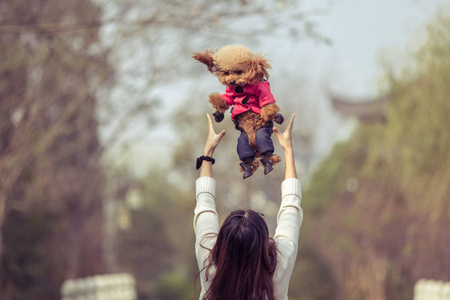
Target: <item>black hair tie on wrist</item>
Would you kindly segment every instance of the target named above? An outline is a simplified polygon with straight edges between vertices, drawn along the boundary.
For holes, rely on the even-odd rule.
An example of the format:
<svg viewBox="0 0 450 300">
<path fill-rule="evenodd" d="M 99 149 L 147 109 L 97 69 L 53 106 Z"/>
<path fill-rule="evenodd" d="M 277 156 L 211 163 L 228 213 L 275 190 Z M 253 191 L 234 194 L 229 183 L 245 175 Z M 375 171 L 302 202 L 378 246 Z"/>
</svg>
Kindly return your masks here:
<svg viewBox="0 0 450 300">
<path fill-rule="evenodd" d="M 204 160 L 209 161 L 213 164 L 215 163 L 215 159 L 211 157 L 202 155 L 202 156 L 197 158 L 196 164 L 196 168 L 197 170 L 201 167 L 203 159 Z"/>
</svg>

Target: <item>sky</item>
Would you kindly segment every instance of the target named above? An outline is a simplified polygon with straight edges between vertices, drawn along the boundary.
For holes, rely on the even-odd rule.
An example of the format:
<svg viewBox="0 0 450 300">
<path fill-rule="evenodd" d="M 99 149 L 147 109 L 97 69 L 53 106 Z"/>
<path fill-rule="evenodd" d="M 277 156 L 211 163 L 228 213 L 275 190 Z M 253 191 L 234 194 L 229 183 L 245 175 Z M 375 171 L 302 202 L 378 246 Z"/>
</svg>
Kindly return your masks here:
<svg viewBox="0 0 450 300">
<path fill-rule="evenodd" d="M 370 95 L 377 92 L 374 88 L 382 73 L 382 69 L 380 65 L 380 57 L 385 56 L 400 63 L 407 50 L 416 46 L 418 36 L 423 30 L 426 23 L 443 3 L 449 3 L 448 0 L 354 0 L 317 1 L 303 1 L 305 7 L 331 6 L 329 13 L 317 19 L 319 30 L 331 39 L 333 44 L 329 47 L 313 47 L 308 49 L 306 53 L 315 64 L 313 72 L 323 77 L 327 77 L 335 81 L 334 87 L 341 91 L 346 91 L 356 96 Z"/>
<path fill-rule="evenodd" d="M 307 11 L 323 10 L 323 13 L 312 18 L 316 25 L 316 30 L 331 40 L 331 45 L 325 45 L 312 40 L 294 44 L 286 40 L 268 39 L 259 46 L 258 52 L 268 53 L 273 69 L 271 73 L 272 90 L 275 96 L 277 92 L 277 80 L 283 80 L 283 74 L 288 70 L 294 74 L 299 74 L 300 81 L 304 77 L 304 92 L 319 112 L 315 135 L 315 149 L 317 161 L 329 152 L 334 142 L 348 138 L 356 124 L 355 120 L 344 119 L 334 112 L 325 91 L 329 91 L 355 100 L 375 98 L 380 93 L 379 88 L 383 72 L 382 61 L 387 61 L 391 64 L 400 68 L 407 58 L 412 49 L 419 47 L 424 35 L 425 25 L 443 4 L 449 4 L 450 0 L 304 0 L 298 2 Z M 142 157 L 148 156 L 149 151 L 164 151 L 171 142 L 167 134 L 168 124 L 148 135 L 141 143 L 136 145 L 130 154 L 131 160 L 136 159 L 136 165 L 141 167 L 148 166 L 140 161 Z M 168 97 L 176 99 L 178 93 L 184 93 L 197 83 L 186 84 L 173 91 Z M 210 86 L 215 83 L 211 88 L 211 92 L 220 86 L 211 75 L 204 84 Z M 161 141 L 155 146 L 154 140 Z M 290 57 L 293 63 L 285 58 Z M 154 163 L 165 163 L 160 160 Z M 303 108 L 308 110 L 308 104 Z"/>
<path fill-rule="evenodd" d="M 328 7 L 327 13 L 315 19 L 318 30 L 333 42 L 330 46 L 317 45 L 316 43 L 305 43 L 301 52 L 303 59 L 307 63 L 305 72 L 311 83 L 310 87 L 316 98 L 320 107 L 320 114 L 319 125 L 316 131 L 316 155 L 319 159 L 329 152 L 334 142 L 347 139 L 356 124 L 356 120 L 344 119 L 331 109 L 330 102 L 323 90 L 328 90 L 356 101 L 375 98 L 381 93 L 380 86 L 384 72 L 382 61 L 386 61 L 391 65 L 399 69 L 405 64 L 413 49 L 417 49 L 424 40 L 426 24 L 443 4 L 450 4 L 449 0 L 336 0 L 332 1 L 306 0 L 302 4 L 307 8 Z"/>
</svg>

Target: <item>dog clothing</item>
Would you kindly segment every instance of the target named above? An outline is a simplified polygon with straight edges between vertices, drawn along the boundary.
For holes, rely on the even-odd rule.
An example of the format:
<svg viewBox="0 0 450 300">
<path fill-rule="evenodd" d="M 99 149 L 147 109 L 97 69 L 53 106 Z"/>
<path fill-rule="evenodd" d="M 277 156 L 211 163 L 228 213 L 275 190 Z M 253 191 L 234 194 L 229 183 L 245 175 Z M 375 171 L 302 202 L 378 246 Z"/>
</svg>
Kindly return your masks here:
<svg viewBox="0 0 450 300">
<path fill-rule="evenodd" d="M 272 94 L 270 89 L 270 85 L 268 81 L 264 81 L 256 84 L 249 84 L 242 86 L 227 85 L 225 93 L 221 95 L 226 102 L 230 106 L 234 105 L 231 118 L 234 120 L 236 115 L 243 113 L 247 111 L 251 111 L 261 115 L 261 107 L 270 103 L 276 102 Z"/>
<path fill-rule="evenodd" d="M 234 105 L 231 118 L 234 122 L 236 116 L 247 111 L 251 111 L 260 115 L 261 115 L 261 108 L 265 105 L 276 102 L 270 88 L 270 84 L 267 80 L 256 84 L 249 84 L 242 86 L 227 85 L 225 93 L 221 96 L 226 102 L 230 106 Z M 273 122 L 269 121 L 265 126 L 258 129 L 255 134 L 255 138 L 259 153 L 260 153 L 264 156 L 268 156 L 274 153 L 274 147 L 271 139 L 271 135 L 273 131 Z M 235 127 L 242 132 L 241 133 L 238 139 L 237 150 L 240 160 L 246 163 L 253 161 L 255 154 L 255 152 L 249 143 L 249 139 L 246 133 L 237 126 Z"/>
</svg>

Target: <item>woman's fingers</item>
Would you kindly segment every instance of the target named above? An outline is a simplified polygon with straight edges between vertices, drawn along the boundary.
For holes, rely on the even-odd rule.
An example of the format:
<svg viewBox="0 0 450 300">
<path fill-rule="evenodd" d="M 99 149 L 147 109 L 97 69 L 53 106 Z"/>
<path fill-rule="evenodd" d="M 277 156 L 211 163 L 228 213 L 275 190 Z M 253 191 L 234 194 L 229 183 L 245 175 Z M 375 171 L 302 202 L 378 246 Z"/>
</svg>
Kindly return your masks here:
<svg viewBox="0 0 450 300">
<path fill-rule="evenodd" d="M 225 132 L 227 131 L 223 130 L 217 135 L 219 136 L 219 140 L 223 138 L 222 137 L 227 133 Z"/>
<path fill-rule="evenodd" d="M 277 127 L 273 127 L 273 132 L 278 136 L 282 135 L 285 136 L 291 133 L 295 117 L 295 113 L 294 113 L 291 118 L 287 126 L 285 131 L 282 134 Z"/>
<path fill-rule="evenodd" d="M 207 113 L 208 122 L 209 132 L 209 138 L 207 139 L 211 139 L 212 142 L 215 139 L 217 139 L 217 143 L 220 142 L 220 141 L 226 133 L 226 132 L 227 131 L 223 130 L 218 134 L 216 134 L 214 128 L 212 120 L 209 114 Z"/>
<path fill-rule="evenodd" d="M 214 132 L 213 124 L 211 118 L 209 114 L 207 112 L 208 123 L 209 131 L 213 131 Z"/>
<path fill-rule="evenodd" d="M 291 118 L 286 129 L 286 131 L 291 132 L 292 130 L 293 125 L 295 117 L 295 113 L 294 113 Z"/>
</svg>

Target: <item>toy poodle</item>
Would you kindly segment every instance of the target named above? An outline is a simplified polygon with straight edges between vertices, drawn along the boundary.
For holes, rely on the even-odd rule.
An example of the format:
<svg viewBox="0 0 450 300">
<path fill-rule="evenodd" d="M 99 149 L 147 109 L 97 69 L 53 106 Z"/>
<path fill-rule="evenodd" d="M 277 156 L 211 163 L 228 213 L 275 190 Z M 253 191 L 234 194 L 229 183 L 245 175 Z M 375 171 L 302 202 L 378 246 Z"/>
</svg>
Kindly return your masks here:
<svg viewBox="0 0 450 300">
<path fill-rule="evenodd" d="M 252 175 L 262 163 L 265 175 L 273 170 L 273 166 L 281 161 L 280 155 L 274 154 L 274 148 L 271 136 L 273 129 L 273 121 L 280 124 L 285 120 L 279 112 L 279 108 L 270 89 L 270 85 L 268 81 L 269 75 L 268 71 L 271 67 L 264 55 L 253 53 L 244 46 L 232 44 L 224 47 L 217 51 L 211 49 L 201 52 L 194 53 L 192 57 L 207 66 L 208 71 L 215 75 L 222 84 L 227 86 L 224 94 L 216 92 L 209 94 L 209 101 L 215 110 L 213 114 L 216 122 L 221 122 L 224 118 L 224 113 L 231 107 L 231 117 L 236 127 L 241 133 L 238 139 L 237 151 L 241 161 L 240 165 L 244 179 Z"/>
</svg>

